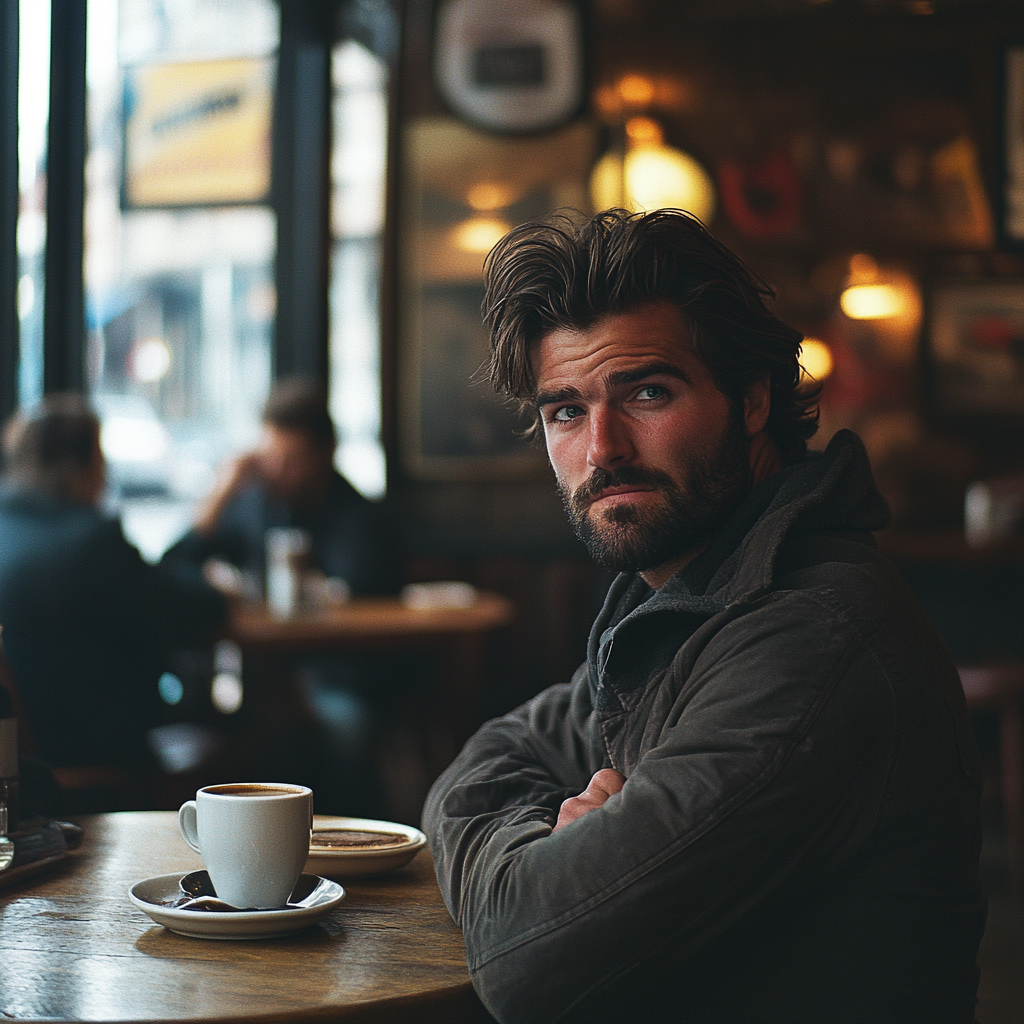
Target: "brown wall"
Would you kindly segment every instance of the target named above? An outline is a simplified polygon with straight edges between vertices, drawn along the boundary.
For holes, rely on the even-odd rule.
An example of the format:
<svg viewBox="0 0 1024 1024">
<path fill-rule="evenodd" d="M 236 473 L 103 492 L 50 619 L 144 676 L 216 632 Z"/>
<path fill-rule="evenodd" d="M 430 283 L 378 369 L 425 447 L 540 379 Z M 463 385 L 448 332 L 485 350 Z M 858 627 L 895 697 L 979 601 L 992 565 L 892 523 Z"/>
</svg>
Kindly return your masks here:
<svg viewBox="0 0 1024 1024">
<path fill-rule="evenodd" d="M 616 118 L 606 98 L 624 73 L 642 73 L 656 82 L 659 93 L 647 112 L 664 124 L 667 143 L 691 153 L 717 178 L 730 163 L 756 175 L 771 155 L 781 156 L 799 183 L 799 213 L 788 228 L 758 239 L 720 203 L 710 227 L 778 290 L 777 312 L 802 330 L 827 340 L 837 357 L 837 369 L 824 387 L 822 440 L 843 425 L 859 430 L 866 442 L 900 527 L 913 530 L 961 529 L 964 486 L 972 479 L 1024 471 L 1024 432 L 1019 418 L 947 415 L 931 403 L 921 354 L 933 285 L 946 279 L 1024 281 L 1024 259 L 998 244 L 994 198 L 998 189 L 999 58 L 1004 42 L 1024 38 L 1024 5 L 1017 3 L 672 2 L 604 0 L 590 4 L 591 104 L 586 116 L 609 134 Z M 493 678 L 495 710 L 568 675 L 583 654 L 586 634 L 603 582 L 565 525 L 549 473 L 518 481 L 486 479 L 457 482 L 414 478 L 401 468 L 396 370 L 400 344 L 393 308 L 386 364 L 390 366 L 387 433 L 393 471 L 391 492 L 408 522 L 414 578 L 463 578 L 510 594 L 522 610 L 518 624 L 495 644 Z M 888 333 L 845 319 L 837 307 L 851 257 L 868 252 L 883 268 L 907 275 L 918 287 L 924 304 L 917 322 Z M 396 104 L 395 197 L 402 180 L 401 126 L 411 118 L 444 112 L 430 82 L 430 3 L 409 0 Z M 963 194 L 964 181 L 939 174 L 943 149 L 967 139 L 984 199 L 981 207 Z"/>
</svg>

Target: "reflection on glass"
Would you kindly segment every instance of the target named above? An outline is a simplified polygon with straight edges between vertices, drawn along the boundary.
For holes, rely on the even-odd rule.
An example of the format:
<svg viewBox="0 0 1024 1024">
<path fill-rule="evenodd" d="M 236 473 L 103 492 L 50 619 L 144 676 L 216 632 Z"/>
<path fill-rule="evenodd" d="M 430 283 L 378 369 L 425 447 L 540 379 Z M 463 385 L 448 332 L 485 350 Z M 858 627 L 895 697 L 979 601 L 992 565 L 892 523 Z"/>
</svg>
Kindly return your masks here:
<svg viewBox="0 0 1024 1024">
<path fill-rule="evenodd" d="M 588 211 L 587 177 L 597 152 L 597 132 L 585 121 L 535 137 L 508 138 L 476 131 L 446 116 L 412 120 L 403 130 L 402 236 L 399 247 L 402 303 L 400 361 L 403 453 L 410 473 L 433 479 L 483 478 L 502 479 L 513 473 L 532 474 L 545 471 L 538 451 L 526 446 L 520 434 L 525 421 L 482 380 L 481 369 L 488 358 L 488 340 L 479 312 L 483 295 L 482 269 L 487 252 L 512 226 L 562 211 Z"/>
<path fill-rule="evenodd" d="M 19 81 L 18 112 L 19 212 L 17 234 L 19 277 L 17 296 L 20 325 L 19 405 L 29 408 L 41 399 L 43 374 L 42 357 L 43 343 L 44 273 L 46 233 L 45 209 L 46 199 L 46 165 L 49 89 L 50 0 L 19 0 Z"/>
<path fill-rule="evenodd" d="M 153 167 L 166 169 L 174 152 L 184 153 L 201 117 L 203 138 L 229 150 L 234 135 L 259 119 L 238 119 L 242 104 L 198 102 L 194 89 L 176 105 L 173 89 L 175 66 L 207 67 L 209 81 L 222 87 L 223 68 L 268 66 L 238 59 L 272 57 L 278 42 L 278 10 L 273 0 L 193 0 L 172 4 L 124 0 L 89 0 L 87 66 L 86 254 L 87 380 L 101 419 L 113 500 L 121 509 L 127 533 L 147 557 L 157 558 L 189 522 L 192 504 L 208 490 L 217 463 L 255 438 L 260 409 L 269 386 L 275 298 L 273 276 L 276 224 L 270 208 L 258 205 L 124 209 L 121 199 L 125 125 L 139 100 L 132 84 L 146 79 L 148 69 L 157 69 L 167 113 L 157 126 L 165 161 L 143 164 L 152 179 Z M 175 179 L 183 196 L 210 195 L 210 182 L 191 183 L 179 177 L 162 179 L 161 203 L 172 202 Z M 243 140 L 255 151 L 265 144 L 258 138 Z M 217 195 L 230 199 L 221 181 Z M 251 200 L 251 190 L 233 201 Z"/>
<path fill-rule="evenodd" d="M 380 437 L 380 330 L 378 285 L 380 270 L 380 242 L 384 219 L 387 118 L 387 69 L 384 62 L 351 39 L 335 47 L 332 58 L 333 103 L 332 184 L 332 256 L 330 298 L 331 411 L 340 435 L 336 461 L 339 471 L 368 498 L 382 497 L 385 489 L 385 459 Z"/>
</svg>

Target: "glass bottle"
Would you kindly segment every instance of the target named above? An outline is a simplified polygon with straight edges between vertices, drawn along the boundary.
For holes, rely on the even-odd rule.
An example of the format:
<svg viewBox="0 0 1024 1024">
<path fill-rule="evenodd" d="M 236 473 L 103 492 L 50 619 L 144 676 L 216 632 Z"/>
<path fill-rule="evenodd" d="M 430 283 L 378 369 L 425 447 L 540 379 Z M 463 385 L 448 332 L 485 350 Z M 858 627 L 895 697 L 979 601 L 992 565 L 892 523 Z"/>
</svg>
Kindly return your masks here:
<svg viewBox="0 0 1024 1024">
<path fill-rule="evenodd" d="M 19 794 L 18 740 L 17 725 L 12 697 L 4 684 L 0 680 L 0 809 L 0 817 L 5 818 L 3 832 L 16 826 L 19 814 L 18 800 Z"/>
<path fill-rule="evenodd" d="M 5 819 L 3 833 L 16 828 L 19 817 L 19 773 L 18 726 L 13 696 L 5 681 L 9 668 L 3 653 L 2 632 L 0 632 L 0 805 L 3 809 L 0 813 Z"/>
</svg>

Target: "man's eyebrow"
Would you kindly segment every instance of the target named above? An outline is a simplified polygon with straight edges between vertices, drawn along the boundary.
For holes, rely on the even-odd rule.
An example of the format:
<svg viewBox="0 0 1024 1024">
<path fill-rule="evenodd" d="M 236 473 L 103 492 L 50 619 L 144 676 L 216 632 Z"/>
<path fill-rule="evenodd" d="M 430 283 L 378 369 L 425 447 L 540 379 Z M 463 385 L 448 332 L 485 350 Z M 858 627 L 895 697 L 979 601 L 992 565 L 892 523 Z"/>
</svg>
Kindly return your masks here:
<svg viewBox="0 0 1024 1024">
<path fill-rule="evenodd" d="M 538 392 L 532 401 L 535 408 L 540 409 L 548 405 L 564 402 L 573 401 L 580 401 L 582 396 L 579 390 L 570 386 L 555 391 L 545 392 Z"/>
<path fill-rule="evenodd" d="M 609 375 L 606 383 L 612 386 L 619 386 L 637 383 L 653 376 L 666 376 L 673 377 L 687 383 L 692 383 L 692 377 L 680 367 L 666 362 L 654 362 L 636 368 L 632 370 L 618 371 Z"/>
<path fill-rule="evenodd" d="M 693 379 L 683 368 L 667 362 L 652 362 L 630 370 L 618 371 L 609 375 L 606 379 L 606 386 L 613 387 L 637 383 L 653 376 L 669 376 L 691 384 Z M 533 400 L 533 405 L 538 410 L 548 405 L 573 401 L 578 402 L 582 400 L 582 394 L 576 387 L 569 386 L 553 391 L 537 393 Z"/>
</svg>

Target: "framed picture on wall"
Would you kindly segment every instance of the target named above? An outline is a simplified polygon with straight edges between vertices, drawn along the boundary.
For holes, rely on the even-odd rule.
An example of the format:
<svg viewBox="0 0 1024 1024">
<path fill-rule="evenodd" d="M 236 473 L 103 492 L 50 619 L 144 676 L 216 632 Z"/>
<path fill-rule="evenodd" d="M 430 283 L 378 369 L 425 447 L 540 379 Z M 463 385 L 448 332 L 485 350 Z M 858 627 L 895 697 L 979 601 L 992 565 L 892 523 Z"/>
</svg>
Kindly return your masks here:
<svg viewBox="0 0 1024 1024">
<path fill-rule="evenodd" d="M 1024 251 L 1024 40 L 1004 48 L 1001 72 L 1001 103 L 999 189 L 998 201 L 1000 242 L 1007 248 Z"/>
<path fill-rule="evenodd" d="M 925 350 L 929 403 L 933 412 L 942 417 L 1024 418 L 1024 279 L 937 282 L 929 291 Z"/>
<path fill-rule="evenodd" d="M 124 137 L 121 204 L 123 208 L 170 208 L 265 203 L 270 189 L 270 144 L 275 63 L 271 56 L 183 62 L 164 62 L 130 67 L 126 71 L 124 86 Z"/>
<path fill-rule="evenodd" d="M 530 420 L 495 393 L 483 370 L 489 354 L 488 335 L 481 318 L 484 260 L 491 247 L 516 224 L 541 219 L 559 210 L 587 209 L 586 179 L 597 152 L 597 131 L 584 121 L 541 136 L 509 137 L 482 132 L 453 118 L 440 116 L 416 119 L 404 126 L 399 258 L 399 421 L 403 467 L 412 478 L 433 480 L 504 480 L 515 477 L 540 477 L 549 472 L 542 447 L 528 445 L 522 435 Z"/>
</svg>

